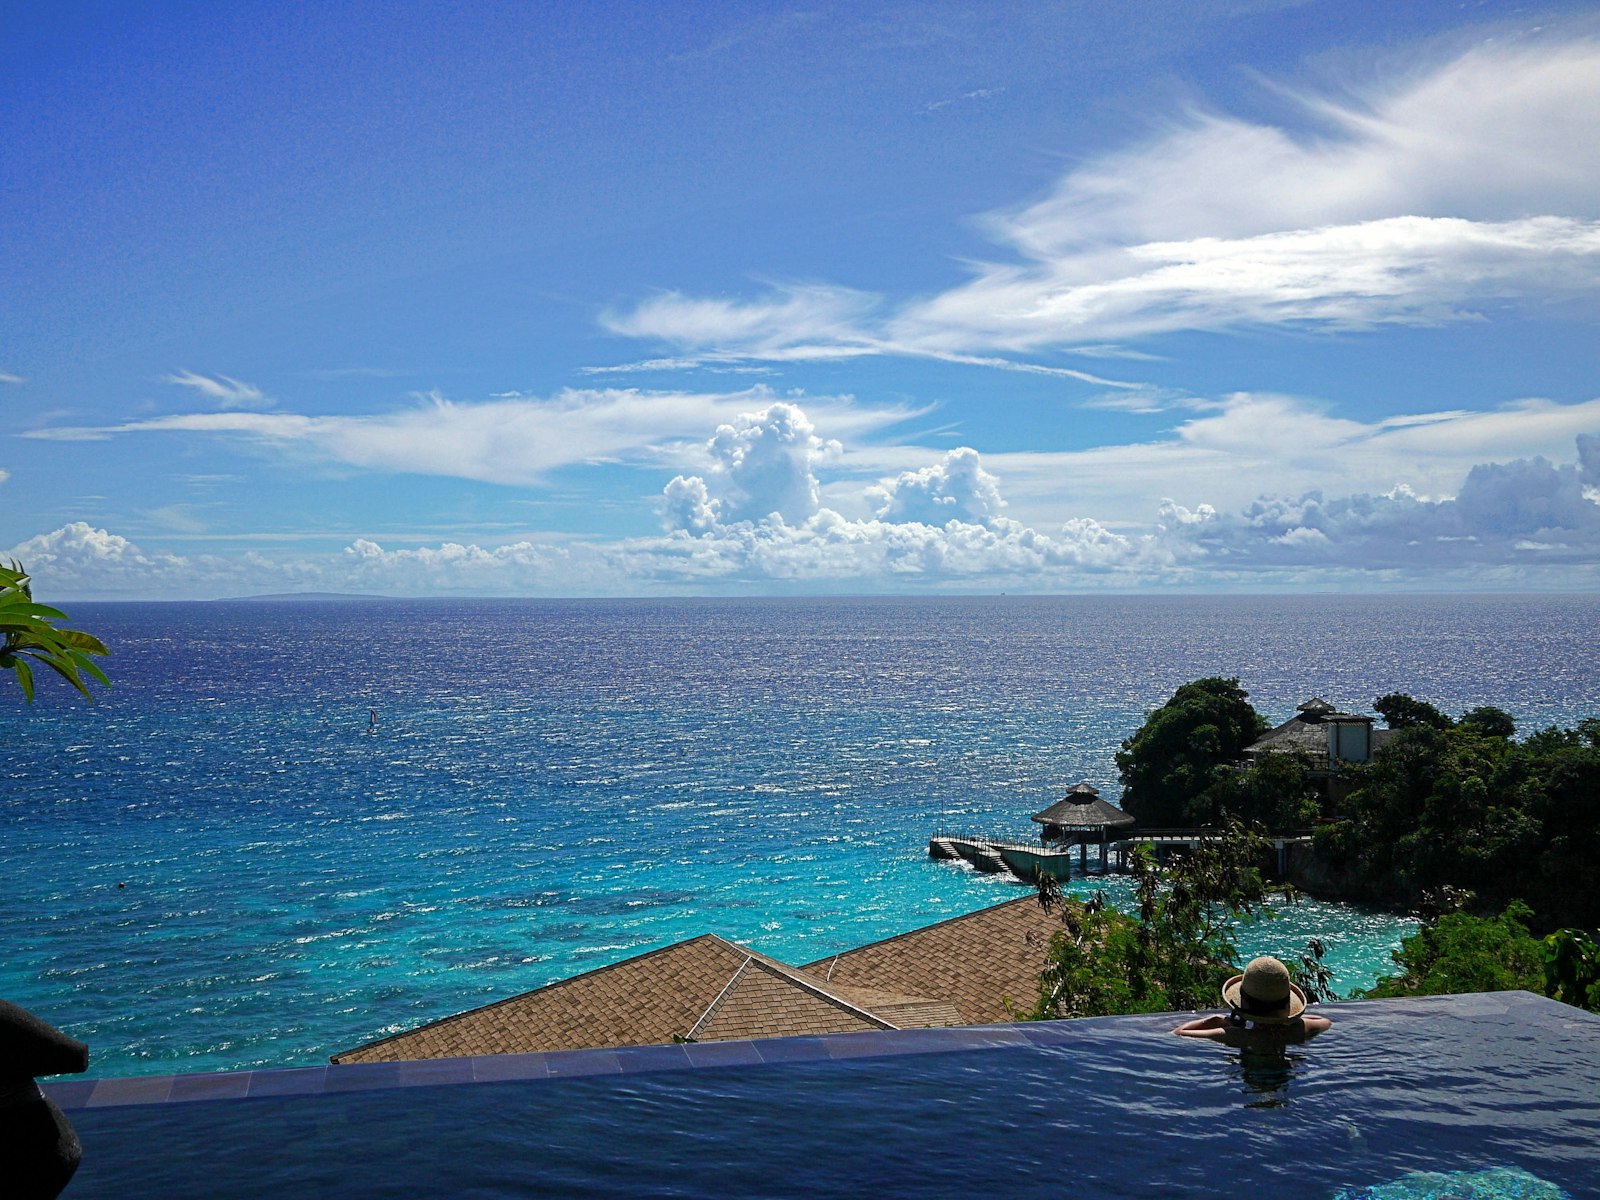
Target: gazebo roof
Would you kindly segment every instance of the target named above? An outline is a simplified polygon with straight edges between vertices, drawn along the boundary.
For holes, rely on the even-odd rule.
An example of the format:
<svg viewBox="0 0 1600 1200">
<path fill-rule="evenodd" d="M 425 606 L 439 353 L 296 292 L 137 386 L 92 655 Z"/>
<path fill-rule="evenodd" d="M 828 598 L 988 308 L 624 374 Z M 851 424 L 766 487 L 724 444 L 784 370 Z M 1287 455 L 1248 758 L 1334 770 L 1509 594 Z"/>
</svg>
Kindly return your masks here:
<svg viewBox="0 0 1600 1200">
<path fill-rule="evenodd" d="M 1309 718 L 1315 718 L 1335 714 L 1337 711 L 1334 705 L 1319 697 L 1312 697 L 1311 699 L 1297 706 L 1297 711 Z"/>
<path fill-rule="evenodd" d="M 1065 796 L 1042 812 L 1033 815 L 1032 820 L 1041 824 L 1074 829 L 1097 829 L 1132 825 L 1137 821 L 1134 817 L 1099 797 L 1098 790 L 1089 783 L 1080 783 L 1070 788 Z"/>
</svg>

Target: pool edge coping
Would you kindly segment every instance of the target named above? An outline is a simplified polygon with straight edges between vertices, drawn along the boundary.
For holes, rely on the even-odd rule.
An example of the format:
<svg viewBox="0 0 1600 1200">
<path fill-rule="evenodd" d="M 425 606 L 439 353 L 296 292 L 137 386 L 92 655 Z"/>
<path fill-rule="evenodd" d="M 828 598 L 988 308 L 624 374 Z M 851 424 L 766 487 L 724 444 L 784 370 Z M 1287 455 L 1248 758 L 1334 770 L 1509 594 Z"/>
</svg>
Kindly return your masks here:
<svg viewBox="0 0 1600 1200">
<path fill-rule="evenodd" d="M 79 1079 L 60 1078 L 42 1083 L 45 1092 L 63 1111 L 228 1100 L 300 1097 L 406 1088 L 612 1076 L 953 1053 L 987 1049 L 1064 1046 L 1088 1040 L 1111 1024 L 1143 1034 L 1164 1033 L 1193 1013 L 1162 1013 L 964 1026 L 651 1045 L 367 1063 Z M 1343 1001 L 1323 1011 L 1397 1018 L 1438 1014 L 1440 1006 L 1463 1016 L 1502 1014 L 1530 1006 L 1546 1009 L 1549 1018 L 1592 1024 L 1600 1037 L 1600 1016 L 1524 990 L 1396 999 Z"/>
</svg>

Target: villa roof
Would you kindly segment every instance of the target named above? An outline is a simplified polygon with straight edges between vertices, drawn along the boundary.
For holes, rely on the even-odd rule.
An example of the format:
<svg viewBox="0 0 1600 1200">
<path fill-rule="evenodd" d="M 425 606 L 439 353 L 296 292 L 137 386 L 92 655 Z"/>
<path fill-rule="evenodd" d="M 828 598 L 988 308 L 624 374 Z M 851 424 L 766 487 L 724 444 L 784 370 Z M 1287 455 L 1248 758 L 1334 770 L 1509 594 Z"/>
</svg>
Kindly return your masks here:
<svg viewBox="0 0 1600 1200">
<path fill-rule="evenodd" d="M 1325 700 L 1315 697 L 1297 707 L 1297 715 L 1269 730 L 1244 749 L 1245 756 L 1253 757 L 1269 752 L 1300 752 L 1310 759 L 1314 767 L 1326 768 L 1329 762 L 1328 725 L 1336 723 L 1361 723 L 1371 726 L 1375 719 L 1370 715 L 1341 712 Z M 1372 729 L 1371 748 L 1375 753 L 1387 740 L 1392 731 L 1385 729 Z"/>
<path fill-rule="evenodd" d="M 389 1061 L 668 1043 L 678 1038 L 711 1041 L 984 1023 L 1010 1019 L 1005 1000 L 1031 1007 L 1054 922 L 1030 895 L 796 968 L 710 933 L 337 1053 L 333 1063 Z"/>
<path fill-rule="evenodd" d="M 1063 798 L 1039 813 L 1033 815 L 1032 820 L 1042 824 L 1073 829 L 1098 829 L 1131 825 L 1135 823 L 1134 817 L 1099 797 L 1098 789 L 1086 782 L 1073 785 Z"/>
<path fill-rule="evenodd" d="M 790 967 L 714 935 L 706 934 L 333 1055 L 336 1063 L 384 1061 L 668 1043 L 679 1037 L 705 1041 L 894 1028 L 893 1024 L 840 995 L 820 988 Z"/>
<path fill-rule="evenodd" d="M 1023 897 L 940 922 L 808 964 L 804 969 L 833 988 L 865 986 L 939 998 L 956 1008 L 963 1024 L 984 1024 L 1015 1019 L 1005 1003 L 1025 1011 L 1033 1006 L 1050 939 L 1059 926 L 1058 919 L 1042 910 L 1032 893 Z"/>
</svg>

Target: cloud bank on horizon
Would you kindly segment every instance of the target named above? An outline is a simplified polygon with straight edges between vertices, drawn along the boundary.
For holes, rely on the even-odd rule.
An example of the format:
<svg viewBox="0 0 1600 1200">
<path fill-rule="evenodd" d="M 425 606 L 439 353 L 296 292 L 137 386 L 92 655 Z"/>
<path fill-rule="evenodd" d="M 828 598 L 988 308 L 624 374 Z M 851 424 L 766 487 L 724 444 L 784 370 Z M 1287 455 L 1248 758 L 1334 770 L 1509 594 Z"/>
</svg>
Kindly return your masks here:
<svg viewBox="0 0 1600 1200">
<path fill-rule="evenodd" d="M 1420 569 L 1454 580 L 1527 587 L 1600 557 L 1600 434 L 1575 434 L 1575 461 L 1554 463 L 1542 456 L 1473 465 L 1455 495 L 1432 499 L 1401 483 L 1384 492 L 1326 496 L 1319 490 L 1257 497 L 1235 512 L 1163 499 L 1142 532 L 1119 532 L 1081 515 L 1042 529 L 1008 517 L 1000 481 L 970 446 L 858 489 L 868 514 L 853 518 L 823 504 L 820 471 L 845 452 L 838 441 L 822 439 L 800 406 L 782 401 L 734 416 L 701 445 L 706 473 L 673 477 L 658 502 L 663 534 L 606 543 L 549 538 L 484 547 L 474 544 L 392 549 L 359 537 L 336 555 L 293 560 L 148 553 L 126 538 L 79 521 L 29 539 L 10 552 L 57 589 L 148 594 L 197 588 L 219 594 L 269 590 L 366 590 L 407 593 L 621 593 L 645 579 L 664 587 L 781 581 L 824 588 L 848 582 L 874 591 L 906 580 L 937 588 L 1071 588 L 1089 581 L 1129 588 L 1156 582 L 1269 583 L 1306 578 L 1405 580 Z M 1368 432 L 1373 438 L 1485 421 L 1479 414 L 1447 414 L 1433 421 Z M 1600 400 L 1580 415 L 1556 411 L 1558 423 L 1600 422 Z M 1260 400 L 1235 397 L 1233 404 L 1259 419 Z"/>
<path fill-rule="evenodd" d="M 208 530 L 197 505 L 132 508 L 145 530 L 130 534 L 113 519 L 69 519 L 10 546 L 50 595 L 176 597 L 312 590 L 428 594 L 610 594 L 692 592 L 1356 587 L 1600 587 L 1600 399 L 1524 397 L 1439 409 L 1407 401 L 1399 379 L 1382 415 L 1344 415 L 1327 399 L 1255 389 L 1210 393 L 1137 379 L 1142 363 L 1177 358 L 1171 337 L 1273 331 L 1288 339 L 1372 338 L 1387 330 L 1479 325 L 1576 310 L 1579 334 L 1592 337 L 1600 261 L 1600 40 L 1537 38 L 1484 42 L 1430 67 L 1339 93 L 1282 90 L 1293 128 L 1195 108 L 1151 138 L 1077 162 L 1042 196 L 980 220 L 994 253 L 942 288 L 910 295 L 808 279 L 743 296 L 668 289 L 600 314 L 602 329 L 652 357 L 583 373 L 827 370 L 830 387 L 579 387 L 454 399 L 435 387 L 369 412 L 299 412 L 292 388 L 176 366 L 155 381 L 190 411 L 139 411 L 108 420 L 45 412 L 20 435 L 63 455 L 98 445 L 206 447 L 286 476 L 445 481 L 624 505 L 644 519 L 609 533 L 555 524 L 455 539 L 349 531 L 331 548 L 272 545 L 187 551 Z M 874 401 L 835 386 L 857 365 L 888 358 L 1029 373 L 1082 389 L 1076 408 L 1166 422 L 1087 439 L 985 435 L 975 415 L 941 426 L 945 401 L 902 392 Z M 224 474 L 193 472 L 195 489 L 215 489 Z M 0 374 L 21 395 L 36 372 Z"/>
</svg>

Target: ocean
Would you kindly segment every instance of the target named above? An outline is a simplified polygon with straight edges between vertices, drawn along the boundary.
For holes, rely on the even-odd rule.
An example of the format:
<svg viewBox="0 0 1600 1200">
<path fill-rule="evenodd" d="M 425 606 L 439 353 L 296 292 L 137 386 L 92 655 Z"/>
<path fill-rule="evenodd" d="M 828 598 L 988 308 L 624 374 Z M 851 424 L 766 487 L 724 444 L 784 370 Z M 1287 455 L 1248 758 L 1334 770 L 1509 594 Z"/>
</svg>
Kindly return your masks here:
<svg viewBox="0 0 1600 1200">
<path fill-rule="evenodd" d="M 716 932 L 797 964 L 1020 894 L 1017 885 L 926 857 L 936 828 L 1032 838 L 1030 816 L 1082 779 L 1118 799 L 1113 751 L 1184 680 L 1237 675 L 1267 719 L 1282 720 L 1312 694 L 1360 711 L 1385 691 L 1407 691 L 1452 712 L 1487 703 L 1510 710 L 1525 730 L 1600 714 L 1600 596 L 1576 596 L 1013 597 L 576 601 L 308 601 L 68 605 L 72 623 L 104 638 L 115 688 L 91 704 L 46 681 L 31 708 L 11 684 L 0 697 L 0 993 L 90 1043 L 97 1076 L 314 1064 L 341 1049 L 703 932 Z M 1240 935 L 1245 951 L 1296 955 L 1311 935 L 1326 939 L 1340 990 L 1369 985 L 1412 922 L 1392 914 L 1305 901 Z"/>
</svg>

